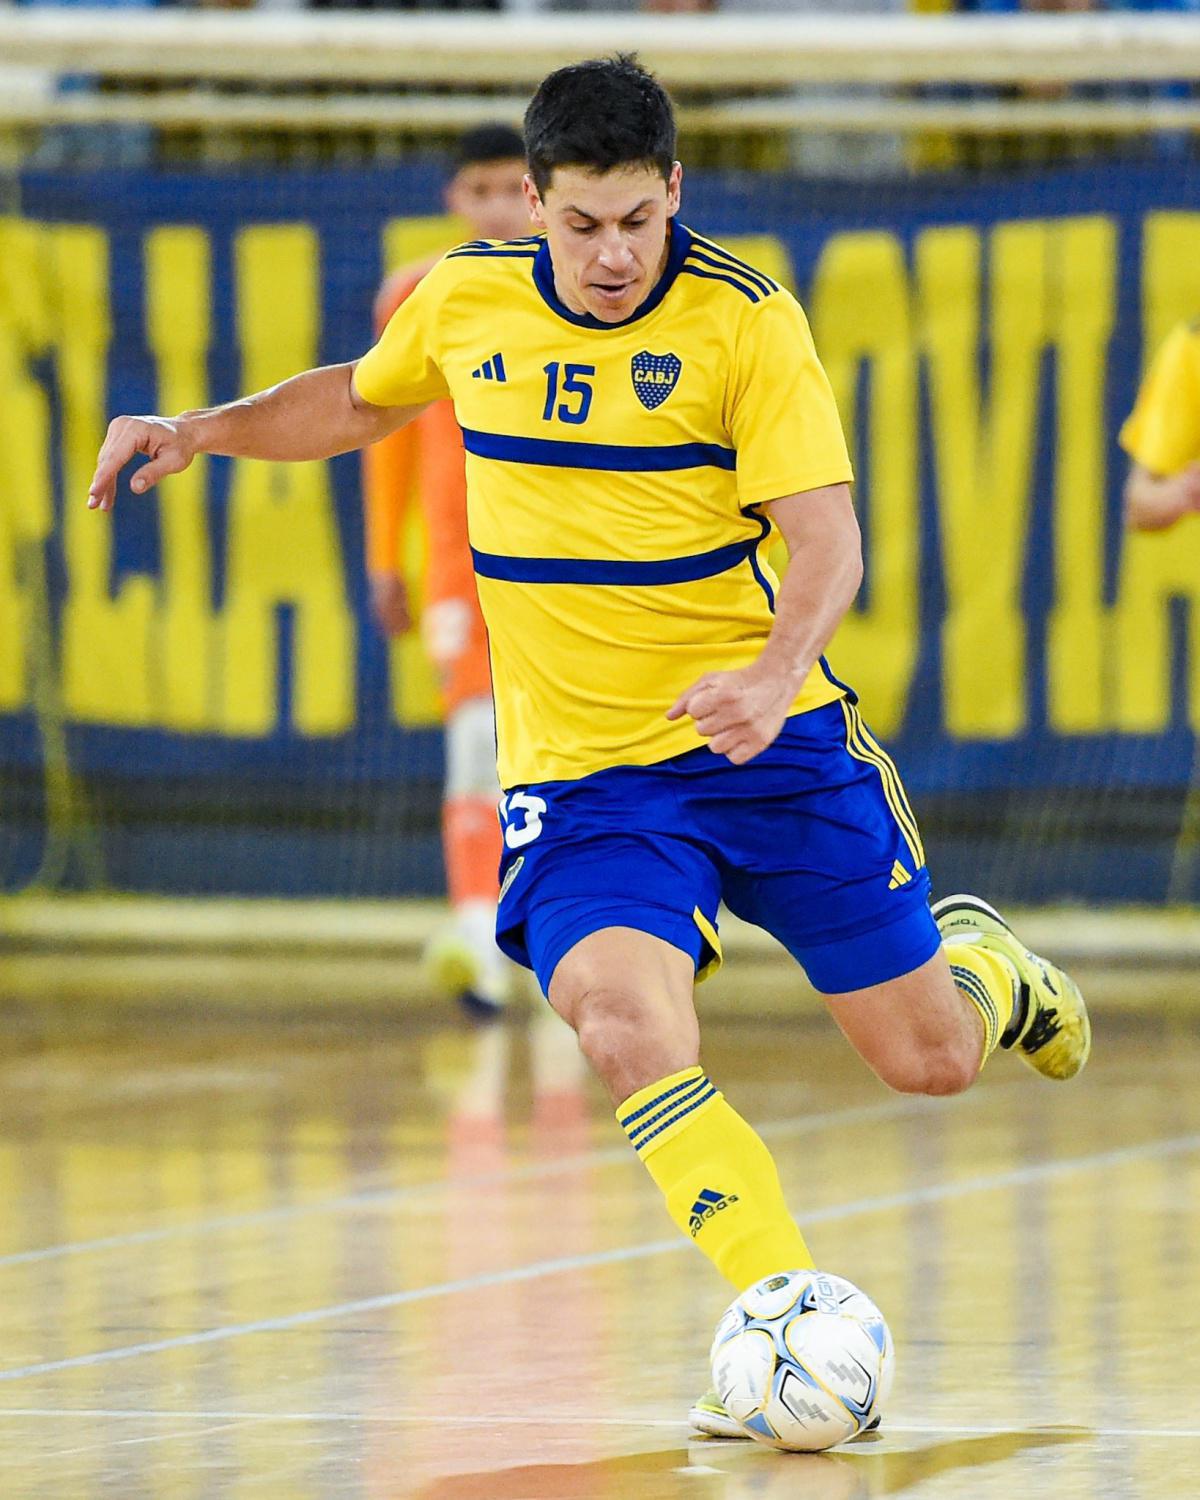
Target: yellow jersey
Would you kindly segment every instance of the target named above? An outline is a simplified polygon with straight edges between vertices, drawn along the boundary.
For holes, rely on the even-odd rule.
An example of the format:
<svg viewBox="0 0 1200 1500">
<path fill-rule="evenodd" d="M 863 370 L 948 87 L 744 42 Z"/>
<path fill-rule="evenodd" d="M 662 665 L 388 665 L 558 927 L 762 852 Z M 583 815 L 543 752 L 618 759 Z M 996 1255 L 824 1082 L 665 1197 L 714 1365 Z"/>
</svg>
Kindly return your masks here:
<svg viewBox="0 0 1200 1500">
<path fill-rule="evenodd" d="M 771 628 L 776 581 L 765 560 L 773 528 L 755 508 L 782 496 L 852 479 L 836 406 L 800 305 L 787 291 L 725 250 L 674 221 L 664 274 L 632 317 L 613 325 L 570 310 L 557 297 L 548 244 L 542 239 L 470 243 L 448 253 L 398 309 L 354 373 L 359 395 L 377 406 L 413 405 L 451 396 L 466 449 L 469 536 L 492 660 L 501 786 L 581 777 L 619 764 L 650 765 L 704 744 L 690 721 L 668 722 L 664 711 L 705 672 L 746 667 L 758 656 Z M 833 701 L 844 692 L 821 661 L 814 667 L 792 707 L 795 714 Z"/>
<path fill-rule="evenodd" d="M 1157 352 L 1139 390 L 1134 409 L 1120 430 L 1120 444 L 1134 461 L 1158 476 L 1172 476 L 1200 459 L 1200 321 L 1176 326 Z"/>
</svg>

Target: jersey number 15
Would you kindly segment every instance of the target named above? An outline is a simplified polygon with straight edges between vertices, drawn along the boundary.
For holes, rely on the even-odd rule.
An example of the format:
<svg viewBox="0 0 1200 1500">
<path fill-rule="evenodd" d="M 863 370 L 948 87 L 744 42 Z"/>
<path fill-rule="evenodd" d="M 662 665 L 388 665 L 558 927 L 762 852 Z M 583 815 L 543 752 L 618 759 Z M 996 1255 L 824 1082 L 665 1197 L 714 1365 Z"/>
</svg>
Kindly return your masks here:
<svg viewBox="0 0 1200 1500">
<path fill-rule="evenodd" d="M 592 379 L 597 371 L 594 365 L 569 363 L 564 365 L 554 360 L 543 367 L 547 378 L 546 398 L 542 416 L 544 421 L 558 420 L 573 425 L 580 425 L 587 421 L 593 394 Z M 560 392 L 564 399 L 559 400 Z"/>
</svg>

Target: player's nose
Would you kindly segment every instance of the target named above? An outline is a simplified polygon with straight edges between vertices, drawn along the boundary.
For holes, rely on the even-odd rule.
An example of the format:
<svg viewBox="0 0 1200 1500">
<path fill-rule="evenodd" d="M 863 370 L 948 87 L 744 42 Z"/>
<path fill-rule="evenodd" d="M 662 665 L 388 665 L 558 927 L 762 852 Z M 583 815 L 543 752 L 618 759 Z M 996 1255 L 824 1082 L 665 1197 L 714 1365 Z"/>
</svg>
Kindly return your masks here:
<svg viewBox="0 0 1200 1500">
<path fill-rule="evenodd" d="M 634 259 L 630 248 L 619 234 L 605 237 L 599 249 L 599 261 L 606 270 L 615 271 L 624 271 L 630 268 Z"/>
</svg>

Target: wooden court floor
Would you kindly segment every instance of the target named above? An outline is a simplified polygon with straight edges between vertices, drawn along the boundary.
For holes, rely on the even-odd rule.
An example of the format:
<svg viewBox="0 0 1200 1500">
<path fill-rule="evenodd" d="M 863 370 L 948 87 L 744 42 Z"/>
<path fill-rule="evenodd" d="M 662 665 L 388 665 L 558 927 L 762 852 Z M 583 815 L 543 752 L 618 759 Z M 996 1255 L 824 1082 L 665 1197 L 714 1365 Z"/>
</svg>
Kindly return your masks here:
<svg viewBox="0 0 1200 1500">
<path fill-rule="evenodd" d="M 982 1500 L 1180 1500 L 1200 1493 L 1200 1014 L 1158 1005 L 1150 977 L 1141 1009 L 1099 1010 L 1093 1065 L 1075 1086 L 1052 1086 L 1002 1057 L 968 1096 L 945 1102 L 899 1099 L 875 1084 L 821 1017 L 707 1025 L 707 1069 L 768 1137 L 820 1263 L 861 1283 L 886 1310 L 899 1346 L 898 1379 L 881 1437 L 809 1459 L 733 1443 L 688 1442 L 683 1414 L 706 1382 L 706 1345 L 728 1294 L 706 1262 L 675 1233 L 557 1019 L 543 1012 L 484 1031 L 428 1011 L 413 1020 L 195 1017 L 186 987 L 137 1012 L 0 1001 L 0 1495 L 5 1500 L 258 1500 L 864 1500 L 880 1496 Z"/>
</svg>

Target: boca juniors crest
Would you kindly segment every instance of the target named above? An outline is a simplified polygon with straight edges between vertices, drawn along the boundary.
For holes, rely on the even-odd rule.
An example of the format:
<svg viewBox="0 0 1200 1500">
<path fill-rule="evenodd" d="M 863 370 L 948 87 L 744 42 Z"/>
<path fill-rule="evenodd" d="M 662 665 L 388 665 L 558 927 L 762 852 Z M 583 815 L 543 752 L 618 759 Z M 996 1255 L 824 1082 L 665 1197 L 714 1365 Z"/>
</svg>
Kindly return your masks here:
<svg viewBox="0 0 1200 1500">
<path fill-rule="evenodd" d="M 633 355 L 631 362 L 631 373 L 633 386 L 638 399 L 647 410 L 655 410 L 667 399 L 677 384 L 683 366 L 679 357 L 671 353 L 658 355 L 643 351 Z"/>
</svg>

